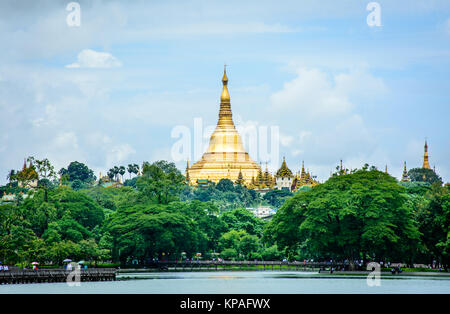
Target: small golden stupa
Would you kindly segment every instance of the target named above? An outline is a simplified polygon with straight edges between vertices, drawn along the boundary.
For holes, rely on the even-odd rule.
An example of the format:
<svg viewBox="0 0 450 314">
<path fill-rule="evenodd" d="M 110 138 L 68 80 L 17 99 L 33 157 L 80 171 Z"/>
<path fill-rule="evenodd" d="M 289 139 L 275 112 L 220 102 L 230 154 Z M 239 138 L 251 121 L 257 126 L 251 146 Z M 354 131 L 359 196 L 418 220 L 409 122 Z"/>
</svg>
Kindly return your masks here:
<svg viewBox="0 0 450 314">
<path fill-rule="evenodd" d="M 260 170 L 260 166 L 253 160 L 245 150 L 240 136 L 235 127 L 232 117 L 229 92 L 227 87 L 228 81 L 225 68 L 222 80 L 223 84 L 223 88 L 220 100 L 220 104 L 219 117 L 216 128 L 211 136 L 208 149 L 203 155 L 201 159 L 186 169 L 186 176 L 189 176 L 189 180 L 192 184 L 196 184 L 200 181 L 207 180 L 212 181 L 217 183 L 221 178 L 227 178 L 235 182 L 238 178 L 240 171 L 245 185 L 251 184 L 252 177 L 255 178 Z"/>
<path fill-rule="evenodd" d="M 431 168 L 429 164 L 428 148 L 427 141 L 425 141 L 424 149 L 424 153 L 423 164 L 422 168 L 428 169 L 432 169 Z"/>
</svg>

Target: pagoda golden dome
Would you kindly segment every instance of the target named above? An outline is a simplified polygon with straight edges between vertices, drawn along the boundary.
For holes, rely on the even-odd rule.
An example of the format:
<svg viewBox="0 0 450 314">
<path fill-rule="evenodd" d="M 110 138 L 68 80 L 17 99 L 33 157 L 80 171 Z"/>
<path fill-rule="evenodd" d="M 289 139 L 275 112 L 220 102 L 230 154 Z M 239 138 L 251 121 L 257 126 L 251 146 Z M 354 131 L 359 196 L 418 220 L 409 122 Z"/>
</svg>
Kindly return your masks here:
<svg viewBox="0 0 450 314">
<path fill-rule="evenodd" d="M 288 168 L 284 157 L 283 156 L 283 161 L 281 166 L 276 173 L 276 177 L 285 177 L 292 178 L 293 176 L 292 171 Z"/>
<path fill-rule="evenodd" d="M 228 89 L 228 77 L 224 68 L 224 74 L 222 79 L 223 87 L 220 99 L 220 103 L 219 118 L 215 130 L 211 136 L 208 148 L 199 161 L 194 164 L 188 169 L 190 181 L 194 184 L 199 180 L 208 180 L 216 182 L 223 178 L 228 178 L 233 181 L 237 180 L 241 171 L 245 186 L 249 184 L 252 178 L 257 176 L 260 169 L 259 165 L 254 161 L 251 158 L 245 150 L 240 136 L 236 129 L 232 118 L 232 114 Z"/>
</svg>

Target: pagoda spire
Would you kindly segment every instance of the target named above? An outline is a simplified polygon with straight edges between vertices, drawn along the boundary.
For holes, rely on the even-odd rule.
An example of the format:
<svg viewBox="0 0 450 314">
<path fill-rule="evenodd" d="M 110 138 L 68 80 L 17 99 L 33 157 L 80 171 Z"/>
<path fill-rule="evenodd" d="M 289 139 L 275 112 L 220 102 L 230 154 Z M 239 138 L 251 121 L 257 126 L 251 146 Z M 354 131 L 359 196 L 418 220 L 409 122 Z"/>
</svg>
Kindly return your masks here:
<svg viewBox="0 0 450 314">
<path fill-rule="evenodd" d="M 311 174 L 308 168 L 306 175 L 306 184 L 313 184 L 313 182 Z"/>
<path fill-rule="evenodd" d="M 410 181 L 406 167 L 406 160 L 404 163 L 404 168 L 401 180 L 402 182 L 406 182 Z"/>
<path fill-rule="evenodd" d="M 272 186 L 272 179 L 270 173 L 268 169 L 268 163 L 266 160 L 266 166 L 264 174 L 264 182 L 266 187 L 271 188 Z"/>
<path fill-rule="evenodd" d="M 237 180 L 234 182 L 239 185 L 244 185 L 244 180 L 242 172 L 242 171 L 241 167 L 240 169 Z"/>
<path fill-rule="evenodd" d="M 190 185 L 189 169 L 189 160 L 187 160 L 186 173 L 185 177 L 185 181 L 187 185 Z"/>
<path fill-rule="evenodd" d="M 288 168 L 285 159 L 284 155 L 282 164 L 280 168 L 276 173 L 276 177 L 285 177 L 292 178 L 294 177 L 291 170 Z"/>
<path fill-rule="evenodd" d="M 428 149 L 427 142 L 425 139 L 424 152 L 424 157 L 423 164 L 422 168 L 429 169 L 431 169 L 430 164 L 429 166 L 428 153 Z"/>
<path fill-rule="evenodd" d="M 235 127 L 232 118 L 232 114 L 230 102 L 230 97 L 227 86 L 228 82 L 228 78 L 226 72 L 226 64 L 224 67 L 224 74 L 222 79 L 223 87 L 220 99 L 220 103 L 219 118 L 218 125 L 227 125 Z"/>
<path fill-rule="evenodd" d="M 232 112 L 230 102 L 230 95 L 228 91 L 228 78 L 225 66 L 222 81 L 223 85 L 222 92 L 220 96 L 220 105 L 217 124 L 213 133 L 211 134 L 208 148 L 199 161 L 190 166 L 189 173 L 191 183 L 195 184 L 199 180 L 209 179 L 216 183 L 223 178 L 232 178 L 234 181 L 238 176 L 240 168 L 245 182 L 250 182 L 252 177 L 256 177 L 261 167 L 249 156 L 243 145 L 242 139 L 235 126 L 232 117 Z"/>
<path fill-rule="evenodd" d="M 300 181 L 301 185 L 307 184 L 307 174 L 305 170 L 304 163 L 304 161 L 302 161 L 302 167 L 300 177 Z"/>
</svg>

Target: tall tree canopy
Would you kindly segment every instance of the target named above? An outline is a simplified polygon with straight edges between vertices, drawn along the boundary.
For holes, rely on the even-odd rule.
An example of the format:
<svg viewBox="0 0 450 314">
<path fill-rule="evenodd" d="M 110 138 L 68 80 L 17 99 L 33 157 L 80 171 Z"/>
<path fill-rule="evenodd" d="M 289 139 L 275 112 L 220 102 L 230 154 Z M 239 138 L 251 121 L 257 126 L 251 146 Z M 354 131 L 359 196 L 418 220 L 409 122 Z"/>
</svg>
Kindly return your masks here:
<svg viewBox="0 0 450 314">
<path fill-rule="evenodd" d="M 246 231 L 248 234 L 261 236 L 263 231 L 264 226 L 264 222 L 259 218 L 255 217 L 253 213 L 246 209 L 242 208 L 235 209 L 226 211 L 220 216 L 226 225 L 227 229 L 229 230 Z"/>
<path fill-rule="evenodd" d="M 406 204 L 406 190 L 396 182 L 394 178 L 382 172 L 375 170 L 368 171 L 360 170 L 352 174 L 335 176 L 331 177 L 328 181 L 308 191 L 300 193 L 289 199 L 277 213 L 266 230 L 266 238 L 275 242 L 282 247 L 288 247 L 289 252 L 294 252 L 299 249 L 307 256 L 318 258 L 364 258 L 396 258 L 402 256 L 406 250 L 415 250 L 420 234 L 414 221 L 412 211 Z"/>
<path fill-rule="evenodd" d="M 171 201 L 178 200 L 184 183 L 184 177 L 174 164 L 163 161 L 158 161 L 152 164 L 144 163 L 142 176 L 138 178 L 136 184 L 142 196 L 147 198 L 151 198 L 159 203 L 166 204 Z"/>
<path fill-rule="evenodd" d="M 89 183 L 96 180 L 96 178 L 94 175 L 93 171 L 90 169 L 84 164 L 77 161 L 75 161 L 70 163 L 66 170 L 65 168 L 60 169 L 59 174 L 62 176 L 66 175 L 68 176 L 68 180 L 72 182 L 76 180 L 79 180 L 85 183 Z"/>
<path fill-rule="evenodd" d="M 442 178 L 431 169 L 421 168 L 413 168 L 408 171 L 408 174 L 412 182 L 426 182 L 431 184 L 438 183 L 442 186 Z"/>
</svg>

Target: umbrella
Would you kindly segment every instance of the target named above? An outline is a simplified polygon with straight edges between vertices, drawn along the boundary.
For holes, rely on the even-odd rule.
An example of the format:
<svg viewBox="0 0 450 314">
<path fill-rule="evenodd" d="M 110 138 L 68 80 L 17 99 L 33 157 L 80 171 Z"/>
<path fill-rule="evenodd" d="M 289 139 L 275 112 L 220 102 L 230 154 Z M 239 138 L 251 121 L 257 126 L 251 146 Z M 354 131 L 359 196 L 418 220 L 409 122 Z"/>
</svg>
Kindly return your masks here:
<svg viewBox="0 0 450 314">
<path fill-rule="evenodd" d="M 34 265 L 38 265 L 40 263 L 36 262 L 33 262 L 30 264 Z"/>
<path fill-rule="evenodd" d="M 78 264 L 83 264 L 87 262 L 84 261 L 79 261 Z"/>
<path fill-rule="evenodd" d="M 69 259 L 65 259 L 65 260 L 62 261 L 64 262 L 71 262 L 73 260 Z"/>
</svg>

